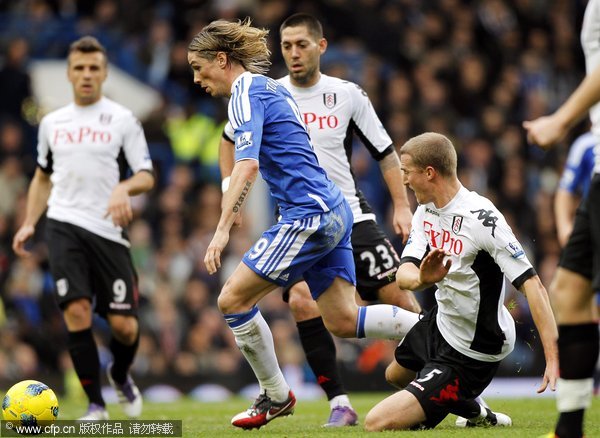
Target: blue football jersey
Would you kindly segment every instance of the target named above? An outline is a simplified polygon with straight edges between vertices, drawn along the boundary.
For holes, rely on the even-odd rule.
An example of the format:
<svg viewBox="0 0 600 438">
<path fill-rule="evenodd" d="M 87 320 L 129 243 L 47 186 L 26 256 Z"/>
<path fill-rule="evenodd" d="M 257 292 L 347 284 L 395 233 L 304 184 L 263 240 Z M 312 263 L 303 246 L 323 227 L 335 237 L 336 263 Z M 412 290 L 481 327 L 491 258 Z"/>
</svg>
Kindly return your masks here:
<svg viewBox="0 0 600 438">
<path fill-rule="evenodd" d="M 329 211 L 342 202 L 344 198 L 338 187 L 330 180 L 319 164 L 310 142 L 309 136 L 296 103 L 286 88 L 276 81 L 266 76 L 245 72 L 236 79 L 232 85 L 232 93 L 228 108 L 228 118 L 234 130 L 235 161 L 250 159 L 258 160 L 261 174 L 278 206 L 282 215 L 288 218 L 297 218 L 316 215 Z"/>
<path fill-rule="evenodd" d="M 589 132 L 578 137 L 574 142 L 570 148 L 565 167 L 559 183 L 560 188 L 574 194 L 586 195 L 589 187 L 594 166 L 594 147 L 597 142 L 597 138 L 590 132 Z"/>
</svg>

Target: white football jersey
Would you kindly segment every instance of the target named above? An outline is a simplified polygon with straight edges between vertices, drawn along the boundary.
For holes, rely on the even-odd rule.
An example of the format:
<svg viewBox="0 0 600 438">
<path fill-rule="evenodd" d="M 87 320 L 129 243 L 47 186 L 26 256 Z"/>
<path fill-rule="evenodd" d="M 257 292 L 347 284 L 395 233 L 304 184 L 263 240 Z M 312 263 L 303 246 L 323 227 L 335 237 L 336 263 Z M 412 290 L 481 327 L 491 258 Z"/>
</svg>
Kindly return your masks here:
<svg viewBox="0 0 600 438">
<path fill-rule="evenodd" d="M 583 50 L 585 55 L 586 72 L 589 76 L 596 68 L 600 66 L 600 0 L 589 0 L 585 13 L 581 33 L 581 41 Z M 596 103 L 590 110 L 590 117 L 592 124 L 592 131 L 595 135 L 598 142 L 594 150 L 595 156 L 595 160 L 594 173 L 600 174 L 600 103 Z"/>
<path fill-rule="evenodd" d="M 418 265 L 431 249 L 440 248 L 449 252 L 452 265 L 446 277 L 437 283 L 436 299 L 438 306 L 437 325 L 445 340 L 459 352 L 474 359 L 488 362 L 501 360 L 513 350 L 515 339 L 515 322 L 503 303 L 505 297 L 504 276 L 517 288 L 536 273 L 503 216 L 488 199 L 461 187 L 456 196 L 444 207 L 439 209 L 432 203 L 419 206 L 414 214 L 411 233 L 402 255 L 402 262 L 413 262 Z"/>
<path fill-rule="evenodd" d="M 355 132 L 373 157 L 378 161 L 393 150 L 392 141 L 377 115 L 366 93 L 357 84 L 322 74 L 319 82 L 310 88 L 295 87 L 291 83 L 288 75 L 278 80 L 290 91 L 296 101 L 301 112 L 320 164 L 325 170 L 330 178 L 338 185 L 352 209 L 355 223 L 367 220 L 375 220 L 375 215 L 358 187 L 350 165 L 352 150 L 352 134 Z"/>
<path fill-rule="evenodd" d="M 143 130 L 139 122 L 128 109 L 104 97 L 99 102 L 88 106 L 78 106 L 72 103 L 46 115 L 41 121 L 38 134 L 38 166 L 47 173 L 51 173 L 52 189 L 48 204 L 47 217 L 78 226 L 107 239 L 129 246 L 128 242 L 121 227 L 115 226 L 107 212 L 108 203 L 113 189 L 124 176 L 128 165 L 134 173 L 144 170 L 152 172 L 152 164 Z"/>
</svg>

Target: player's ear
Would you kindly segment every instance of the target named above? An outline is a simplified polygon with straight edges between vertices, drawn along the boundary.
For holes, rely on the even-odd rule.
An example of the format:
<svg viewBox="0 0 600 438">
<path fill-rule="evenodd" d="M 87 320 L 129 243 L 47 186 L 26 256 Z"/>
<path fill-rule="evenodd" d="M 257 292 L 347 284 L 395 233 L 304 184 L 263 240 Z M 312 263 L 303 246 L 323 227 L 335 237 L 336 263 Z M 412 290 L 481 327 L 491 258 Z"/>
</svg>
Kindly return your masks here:
<svg viewBox="0 0 600 438">
<path fill-rule="evenodd" d="M 326 39 L 325 38 L 321 38 L 318 43 L 321 55 L 324 54 L 327 48 L 328 43 Z"/>
<path fill-rule="evenodd" d="M 227 55 L 225 52 L 217 52 L 216 58 L 217 60 L 218 66 L 223 69 L 224 68 L 225 68 L 228 62 Z"/>
<path fill-rule="evenodd" d="M 425 173 L 428 180 L 431 180 L 437 173 L 435 169 L 431 166 L 427 166 L 425 169 Z"/>
</svg>

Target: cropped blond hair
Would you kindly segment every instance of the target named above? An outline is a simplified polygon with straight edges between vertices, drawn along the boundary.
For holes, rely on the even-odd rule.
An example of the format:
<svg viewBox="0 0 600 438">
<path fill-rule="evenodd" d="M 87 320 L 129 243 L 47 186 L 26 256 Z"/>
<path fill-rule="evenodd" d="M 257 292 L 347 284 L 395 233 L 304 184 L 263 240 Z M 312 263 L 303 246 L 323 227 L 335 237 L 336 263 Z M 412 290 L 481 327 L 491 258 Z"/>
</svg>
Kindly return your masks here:
<svg viewBox="0 0 600 438">
<path fill-rule="evenodd" d="M 188 52 L 197 52 L 201 57 L 212 61 L 218 52 L 223 52 L 227 54 L 229 60 L 237 62 L 251 73 L 266 74 L 271 64 L 270 57 L 271 53 L 267 46 L 267 36 L 270 31 L 251 26 L 251 20 L 247 18 L 243 21 L 236 21 L 216 20 L 206 26 L 193 38 L 188 47 Z"/>
<path fill-rule="evenodd" d="M 400 155 L 406 154 L 411 157 L 414 165 L 420 169 L 424 169 L 429 166 L 433 167 L 437 172 L 446 177 L 456 177 L 457 173 L 457 154 L 453 143 L 444 135 L 432 132 L 427 132 L 410 139 L 400 148 Z"/>
</svg>

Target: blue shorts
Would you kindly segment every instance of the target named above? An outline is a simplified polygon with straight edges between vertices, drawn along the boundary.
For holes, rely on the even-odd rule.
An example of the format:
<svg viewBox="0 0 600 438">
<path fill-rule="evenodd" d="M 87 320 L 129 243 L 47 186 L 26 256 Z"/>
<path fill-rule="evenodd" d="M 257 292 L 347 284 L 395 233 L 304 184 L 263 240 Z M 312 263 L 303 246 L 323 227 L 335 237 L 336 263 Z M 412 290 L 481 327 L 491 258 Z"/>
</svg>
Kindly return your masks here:
<svg viewBox="0 0 600 438">
<path fill-rule="evenodd" d="M 340 277 L 356 286 L 355 267 L 350 239 L 353 225 L 353 216 L 348 204 L 345 200 L 327 213 L 301 219 L 291 219 L 283 218 L 271 228 L 263 233 L 261 237 L 244 256 L 242 261 L 251 269 L 264 279 L 283 287 L 302 278 L 307 282 L 313 298 L 317 299 L 332 283 L 335 278 Z"/>
</svg>

